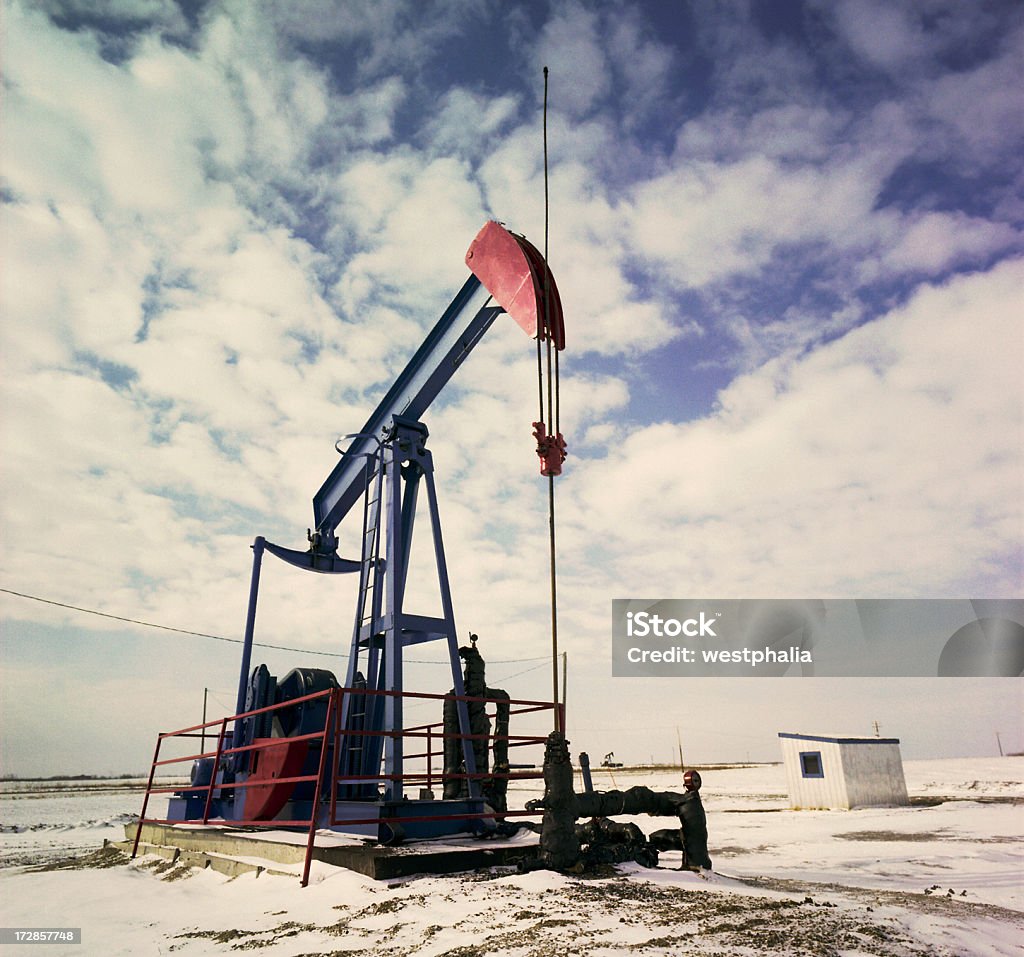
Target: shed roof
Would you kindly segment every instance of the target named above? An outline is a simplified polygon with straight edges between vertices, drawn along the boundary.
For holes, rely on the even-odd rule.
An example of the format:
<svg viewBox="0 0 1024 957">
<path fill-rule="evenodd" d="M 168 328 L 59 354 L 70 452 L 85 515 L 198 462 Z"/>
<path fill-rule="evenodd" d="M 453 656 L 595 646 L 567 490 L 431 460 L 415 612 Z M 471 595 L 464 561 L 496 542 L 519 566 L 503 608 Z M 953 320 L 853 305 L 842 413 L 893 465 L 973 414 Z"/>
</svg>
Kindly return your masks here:
<svg viewBox="0 0 1024 957">
<path fill-rule="evenodd" d="M 786 732 L 779 732 L 778 737 L 785 738 L 820 742 L 839 743 L 864 744 L 900 744 L 900 739 L 894 738 L 867 737 L 847 735 L 815 735 Z"/>
</svg>

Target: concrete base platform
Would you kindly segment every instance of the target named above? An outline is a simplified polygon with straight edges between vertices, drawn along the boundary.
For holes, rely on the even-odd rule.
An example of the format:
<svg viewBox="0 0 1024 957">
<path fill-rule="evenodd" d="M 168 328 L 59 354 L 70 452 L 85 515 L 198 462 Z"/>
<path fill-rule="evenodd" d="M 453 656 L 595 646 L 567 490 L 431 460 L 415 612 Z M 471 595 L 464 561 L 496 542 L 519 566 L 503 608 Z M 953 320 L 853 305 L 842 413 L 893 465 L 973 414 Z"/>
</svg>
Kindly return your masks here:
<svg viewBox="0 0 1024 957">
<path fill-rule="evenodd" d="M 378 880 L 392 879 L 420 874 L 444 874 L 496 866 L 509 866 L 536 858 L 538 836 L 525 831 L 509 839 L 449 838 L 416 842 L 396 847 L 369 844 L 330 832 L 318 832 L 311 858 L 333 866 L 344 867 Z M 299 876 L 305 857 L 307 834 L 291 831 L 249 830 L 224 826 L 144 824 L 140 840 L 139 854 L 157 854 L 184 866 L 209 867 L 232 875 L 247 872 Z M 130 851 L 135 838 L 137 823 L 125 824 L 126 842 L 117 845 Z"/>
<path fill-rule="evenodd" d="M 258 877 L 264 873 L 272 875 L 294 878 L 298 876 L 301 870 L 301 864 L 294 869 L 284 869 L 280 867 L 267 866 L 267 862 L 261 863 L 254 859 L 241 859 L 210 852 L 191 850 L 140 842 L 138 852 L 140 856 L 157 856 L 174 866 L 201 869 L 208 868 L 231 877 L 235 877 L 246 873 L 254 873 Z M 117 842 L 104 842 L 130 854 L 134 845 L 134 839 Z"/>
</svg>

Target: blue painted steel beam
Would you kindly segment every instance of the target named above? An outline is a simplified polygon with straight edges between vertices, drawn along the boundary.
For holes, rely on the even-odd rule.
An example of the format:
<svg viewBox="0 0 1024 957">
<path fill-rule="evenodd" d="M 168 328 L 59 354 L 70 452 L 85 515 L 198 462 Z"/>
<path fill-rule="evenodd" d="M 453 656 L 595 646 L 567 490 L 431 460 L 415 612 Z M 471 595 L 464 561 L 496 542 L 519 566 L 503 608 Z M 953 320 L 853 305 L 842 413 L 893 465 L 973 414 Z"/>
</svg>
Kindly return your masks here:
<svg viewBox="0 0 1024 957">
<path fill-rule="evenodd" d="M 427 409 L 496 318 L 504 309 L 491 303 L 491 295 L 475 276 L 470 277 L 389 391 L 352 442 L 313 499 L 315 530 L 321 537 L 312 543 L 317 551 L 333 551 L 334 531 L 365 491 L 367 480 L 364 455 L 373 451 L 377 440 L 391 427 L 394 416 L 418 419 Z"/>
</svg>

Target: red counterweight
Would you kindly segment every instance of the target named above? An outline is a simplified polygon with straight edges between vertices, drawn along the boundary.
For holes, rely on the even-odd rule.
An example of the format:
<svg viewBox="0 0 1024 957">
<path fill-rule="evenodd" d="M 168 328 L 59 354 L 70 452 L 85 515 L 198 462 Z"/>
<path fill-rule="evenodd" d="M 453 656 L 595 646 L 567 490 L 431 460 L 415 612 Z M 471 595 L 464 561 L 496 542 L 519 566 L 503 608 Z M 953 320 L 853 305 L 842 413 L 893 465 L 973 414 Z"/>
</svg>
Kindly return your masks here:
<svg viewBox="0 0 1024 957">
<path fill-rule="evenodd" d="M 491 293 L 497 303 L 532 337 L 552 341 L 556 349 L 563 350 L 565 346 L 565 333 L 561 302 L 556 284 L 542 254 L 525 237 L 512 233 L 495 221 L 490 221 L 480 231 L 471 244 L 465 259 L 466 264 Z"/>
</svg>

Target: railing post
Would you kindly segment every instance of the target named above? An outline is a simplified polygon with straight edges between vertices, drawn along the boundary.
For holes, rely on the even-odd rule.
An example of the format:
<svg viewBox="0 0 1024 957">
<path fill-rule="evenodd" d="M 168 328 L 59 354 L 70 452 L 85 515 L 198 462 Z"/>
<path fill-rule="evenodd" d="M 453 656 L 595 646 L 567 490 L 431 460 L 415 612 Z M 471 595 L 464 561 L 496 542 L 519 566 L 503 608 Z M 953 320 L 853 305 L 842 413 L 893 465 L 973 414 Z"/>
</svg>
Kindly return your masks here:
<svg viewBox="0 0 1024 957">
<path fill-rule="evenodd" d="M 158 735 L 157 742 L 155 747 L 153 759 L 138 823 L 132 851 L 131 858 L 135 859 L 140 841 L 142 825 L 146 815 L 147 808 L 160 750 L 162 742 L 162 735 Z"/>
<path fill-rule="evenodd" d="M 213 792 L 216 784 L 218 769 L 220 765 L 227 724 L 229 719 L 225 717 L 221 722 L 221 728 L 218 737 L 217 749 L 206 799 L 202 823 L 205 825 L 208 823 L 212 802 Z"/>
<path fill-rule="evenodd" d="M 328 738 L 335 712 L 334 703 L 334 694 L 332 690 L 328 699 L 328 708 L 321 740 L 321 752 L 318 767 L 318 774 L 312 802 L 309 830 L 301 886 L 305 888 L 308 884 L 312 851 L 314 844 L 317 827 L 318 811 L 321 798 L 321 791 L 326 761 Z"/>
</svg>

